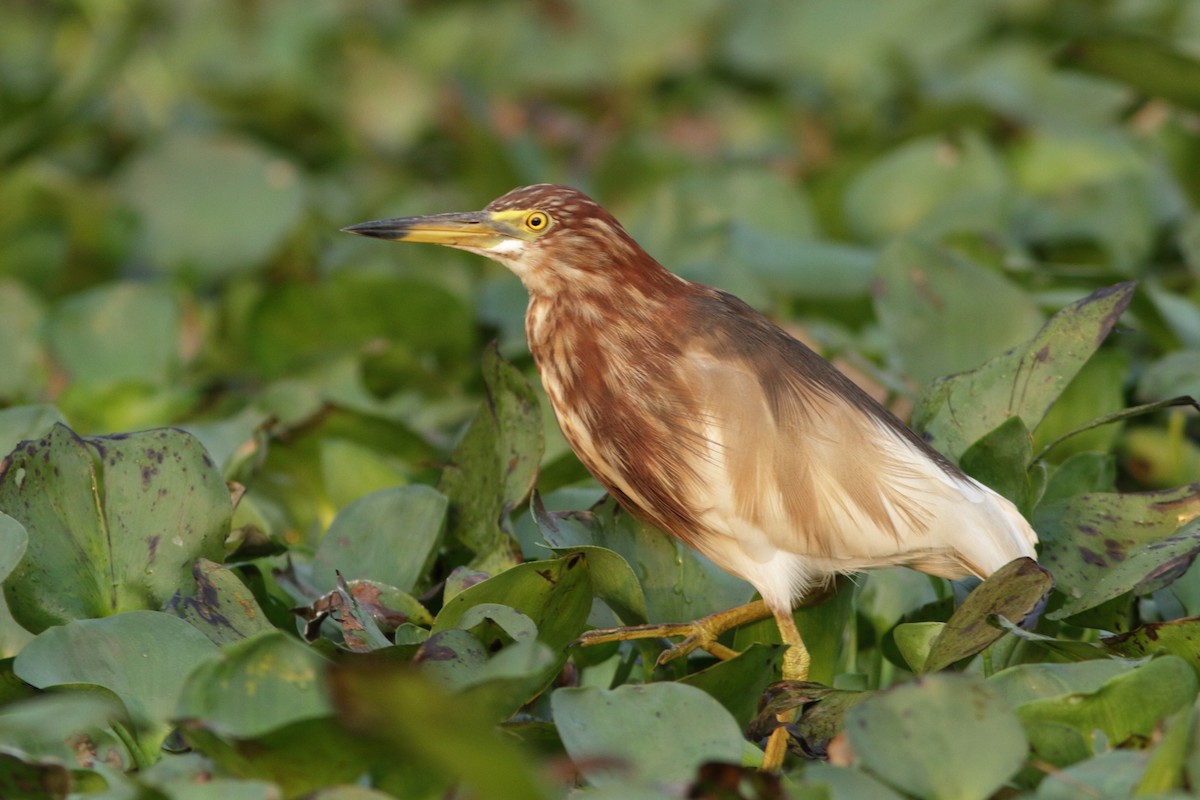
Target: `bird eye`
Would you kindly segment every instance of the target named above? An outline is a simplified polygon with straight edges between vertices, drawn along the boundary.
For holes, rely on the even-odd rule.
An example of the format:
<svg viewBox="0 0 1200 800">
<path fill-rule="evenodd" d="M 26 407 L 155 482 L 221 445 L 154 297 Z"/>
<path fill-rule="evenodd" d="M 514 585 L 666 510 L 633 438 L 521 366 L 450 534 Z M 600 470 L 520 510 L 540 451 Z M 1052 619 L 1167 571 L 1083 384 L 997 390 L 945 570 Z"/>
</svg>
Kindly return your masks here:
<svg viewBox="0 0 1200 800">
<path fill-rule="evenodd" d="M 530 231 L 537 232 L 544 230 L 548 226 L 550 219 L 546 213 L 539 211 L 534 211 L 527 215 L 525 219 L 525 225 Z"/>
</svg>

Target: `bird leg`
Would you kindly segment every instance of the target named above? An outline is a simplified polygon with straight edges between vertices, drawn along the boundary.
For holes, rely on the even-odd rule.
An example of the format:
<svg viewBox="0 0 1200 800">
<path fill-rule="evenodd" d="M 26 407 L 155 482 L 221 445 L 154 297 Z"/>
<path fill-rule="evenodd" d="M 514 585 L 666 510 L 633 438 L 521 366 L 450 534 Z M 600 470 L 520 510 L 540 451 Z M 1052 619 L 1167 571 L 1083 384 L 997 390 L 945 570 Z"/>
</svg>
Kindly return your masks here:
<svg viewBox="0 0 1200 800">
<path fill-rule="evenodd" d="M 786 611 L 772 610 L 784 643 L 788 645 L 782 668 L 782 676 L 784 680 L 799 681 L 807 680 L 812 657 L 803 642 L 790 609 Z M 795 721 L 797 711 L 793 709 L 778 715 L 777 719 L 781 724 L 770 735 L 767 742 L 762 767 L 763 771 L 776 772 L 781 769 L 787 750 L 789 735 L 786 725 Z"/>
<path fill-rule="evenodd" d="M 611 642 L 651 638 L 685 637 L 680 641 L 662 652 L 656 662 L 658 667 L 700 648 L 725 661 L 738 653 L 716 641 L 724 632 L 748 623 L 763 619 L 773 614 L 762 600 L 756 600 L 744 605 L 712 614 L 690 622 L 653 624 L 594 630 L 583 633 L 577 641 L 582 647 Z M 797 632 L 796 641 L 800 638 Z"/>
</svg>

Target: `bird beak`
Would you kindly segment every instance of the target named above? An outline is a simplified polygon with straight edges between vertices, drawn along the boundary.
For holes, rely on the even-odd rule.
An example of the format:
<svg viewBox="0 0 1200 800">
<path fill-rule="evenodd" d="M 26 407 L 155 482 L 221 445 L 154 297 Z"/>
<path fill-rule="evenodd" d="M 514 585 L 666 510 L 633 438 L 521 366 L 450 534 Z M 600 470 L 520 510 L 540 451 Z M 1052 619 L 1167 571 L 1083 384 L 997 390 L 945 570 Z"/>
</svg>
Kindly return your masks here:
<svg viewBox="0 0 1200 800">
<path fill-rule="evenodd" d="M 488 212 L 480 211 L 387 219 L 360 223 L 341 229 L 346 232 L 376 238 L 398 241 L 432 243 L 447 246 L 483 250 L 490 249 L 506 239 L 513 238 L 512 232 Z"/>
</svg>

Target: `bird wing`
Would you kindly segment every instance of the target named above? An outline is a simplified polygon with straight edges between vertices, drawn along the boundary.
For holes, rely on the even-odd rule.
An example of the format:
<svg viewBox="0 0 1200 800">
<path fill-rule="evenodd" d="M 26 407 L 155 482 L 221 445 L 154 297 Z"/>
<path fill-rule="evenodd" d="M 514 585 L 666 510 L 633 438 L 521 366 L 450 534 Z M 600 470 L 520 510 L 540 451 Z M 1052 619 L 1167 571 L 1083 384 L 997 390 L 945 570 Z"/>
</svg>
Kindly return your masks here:
<svg viewBox="0 0 1200 800">
<path fill-rule="evenodd" d="M 764 592 L 764 569 L 774 583 L 804 584 L 815 575 L 904 563 L 941 576 L 987 575 L 1014 558 L 1033 554 L 1036 535 L 1011 503 L 969 477 L 927 447 L 890 414 L 823 359 L 756 314 L 749 318 L 739 304 L 728 310 L 741 321 L 734 329 L 716 325 L 691 339 L 678 369 L 692 401 L 691 426 L 708 451 L 694 464 L 698 479 L 688 482 L 689 504 L 705 529 L 700 546 L 714 560 L 746 578 Z"/>
</svg>

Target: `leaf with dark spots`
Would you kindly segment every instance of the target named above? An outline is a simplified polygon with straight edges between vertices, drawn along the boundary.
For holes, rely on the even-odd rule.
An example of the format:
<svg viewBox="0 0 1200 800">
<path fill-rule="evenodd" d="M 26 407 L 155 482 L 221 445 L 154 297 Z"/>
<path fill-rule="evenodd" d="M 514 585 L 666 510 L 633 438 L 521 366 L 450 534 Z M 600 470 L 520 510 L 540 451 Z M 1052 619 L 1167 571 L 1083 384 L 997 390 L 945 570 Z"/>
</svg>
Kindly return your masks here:
<svg viewBox="0 0 1200 800">
<path fill-rule="evenodd" d="M 1048 411 L 1112 329 L 1132 299 L 1135 283 L 1126 282 L 1099 290 L 1056 313 L 1031 340 L 971 371 L 957 374 L 936 381 L 918 402 L 913 414 L 913 426 L 930 444 L 955 461 L 974 443 L 1013 416 L 1019 416 L 1029 430 L 1035 431 Z"/>
<path fill-rule="evenodd" d="M 222 558 L 232 509 L 222 478 L 216 471 L 203 467 L 203 450 L 192 436 L 176 429 L 161 429 L 110 437 L 80 437 L 63 425 L 58 425 L 37 443 L 26 443 L 13 455 L 11 468 L 0 477 L 0 509 L 19 521 L 29 531 L 30 548 L 3 588 L 14 617 L 26 628 L 35 632 L 70 620 L 111 615 L 128 609 L 161 609 L 177 592 L 191 585 L 191 568 L 197 557 Z M 65 584 L 75 588 L 69 593 L 60 590 Z"/>
<path fill-rule="evenodd" d="M 189 622 L 207 635 L 214 643 L 222 645 L 237 641 L 274 629 L 252 593 L 230 568 L 200 557 L 193 567 L 195 590 L 189 597 L 177 592 L 166 609 Z"/>
<path fill-rule="evenodd" d="M 1052 564 L 1058 590 L 1066 597 L 1062 606 L 1047 615 L 1056 620 L 1077 614 L 1131 591 L 1142 595 L 1163 588 L 1182 574 L 1200 552 L 1200 486 L 1191 485 L 1165 491 L 1135 494 L 1088 493 L 1062 498 L 1042 504 L 1035 512 L 1032 523 L 1041 536 L 1041 561 Z"/>
<path fill-rule="evenodd" d="M 981 651 L 1004 635 L 1004 630 L 992 622 L 996 619 L 1003 618 L 1018 624 L 1040 613 L 1055 582 L 1048 571 L 1029 558 L 1019 558 L 1002 567 L 973 590 L 950 618 L 932 642 L 923 671 L 938 671 Z"/>
<path fill-rule="evenodd" d="M 486 400 L 452 454 L 437 487 L 449 498 L 451 506 L 450 532 L 459 542 L 482 557 L 501 559 L 497 564 L 478 562 L 473 565 L 493 573 L 512 565 L 515 548 L 497 548 L 501 540 L 512 540 L 508 516 L 529 494 L 533 487 L 544 446 L 541 415 L 533 389 L 519 371 L 502 359 L 494 342 L 483 354 L 483 373 L 486 390 Z"/>
<path fill-rule="evenodd" d="M 1180 657 L 1190 665 L 1200 680 L 1200 618 L 1193 617 L 1163 622 L 1145 624 L 1123 634 L 1103 638 L 1099 641 L 1109 652 L 1123 657 L 1137 659 L 1167 653 Z"/>
</svg>

